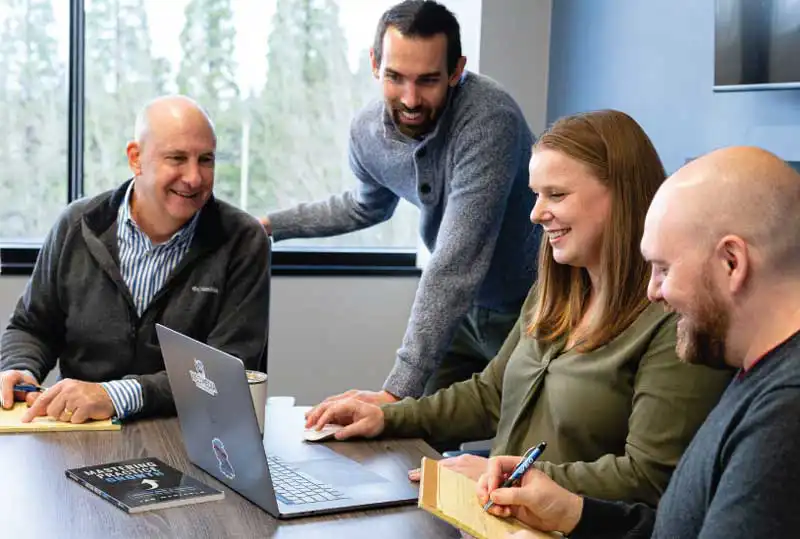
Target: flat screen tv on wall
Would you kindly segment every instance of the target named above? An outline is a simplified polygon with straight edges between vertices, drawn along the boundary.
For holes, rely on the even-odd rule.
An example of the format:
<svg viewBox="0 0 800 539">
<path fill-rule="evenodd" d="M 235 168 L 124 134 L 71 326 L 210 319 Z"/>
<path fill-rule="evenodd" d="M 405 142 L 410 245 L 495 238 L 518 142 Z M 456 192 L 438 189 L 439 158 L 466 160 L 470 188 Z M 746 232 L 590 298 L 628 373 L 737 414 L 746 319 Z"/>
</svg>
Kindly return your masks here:
<svg viewBox="0 0 800 539">
<path fill-rule="evenodd" d="M 800 88 L 800 0 L 715 0 L 715 91 L 758 90 Z"/>
</svg>

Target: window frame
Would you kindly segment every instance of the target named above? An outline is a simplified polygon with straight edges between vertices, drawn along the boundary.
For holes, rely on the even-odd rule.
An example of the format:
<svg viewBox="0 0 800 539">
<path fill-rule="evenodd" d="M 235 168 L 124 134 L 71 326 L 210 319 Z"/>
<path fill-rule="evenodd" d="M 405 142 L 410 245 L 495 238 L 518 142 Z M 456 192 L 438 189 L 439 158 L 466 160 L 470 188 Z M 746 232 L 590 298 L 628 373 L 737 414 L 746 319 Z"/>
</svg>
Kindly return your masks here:
<svg viewBox="0 0 800 539">
<path fill-rule="evenodd" d="M 415 249 L 384 248 L 288 248 L 284 249 L 277 247 L 272 250 L 272 275 L 308 276 L 421 276 L 421 269 L 417 265 L 417 253 Z M 85 30 L 85 11 L 84 0 L 69 0 L 68 110 L 67 127 L 67 205 L 84 196 L 84 170 Z M 37 242 L 11 242 L 0 239 L 0 275 L 31 275 L 42 245 Z"/>
</svg>

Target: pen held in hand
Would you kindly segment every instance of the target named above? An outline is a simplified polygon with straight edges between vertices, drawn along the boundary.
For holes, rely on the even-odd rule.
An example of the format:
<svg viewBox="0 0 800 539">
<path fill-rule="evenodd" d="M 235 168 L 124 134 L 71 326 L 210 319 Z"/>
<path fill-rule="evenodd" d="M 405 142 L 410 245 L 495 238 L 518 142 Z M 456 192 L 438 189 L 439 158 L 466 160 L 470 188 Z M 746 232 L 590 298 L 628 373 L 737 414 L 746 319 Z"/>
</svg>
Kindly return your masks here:
<svg viewBox="0 0 800 539">
<path fill-rule="evenodd" d="M 547 444 L 543 441 L 526 452 L 523 458 L 515 468 L 510 476 L 501 484 L 499 488 L 508 488 L 513 486 L 516 482 L 520 480 L 544 451 Z M 483 506 L 483 510 L 486 511 L 494 504 L 491 499 Z"/>
<path fill-rule="evenodd" d="M 44 392 L 47 388 L 31 384 L 17 384 L 13 386 L 13 391 L 18 392 L 16 391 L 23 392 Z"/>
</svg>

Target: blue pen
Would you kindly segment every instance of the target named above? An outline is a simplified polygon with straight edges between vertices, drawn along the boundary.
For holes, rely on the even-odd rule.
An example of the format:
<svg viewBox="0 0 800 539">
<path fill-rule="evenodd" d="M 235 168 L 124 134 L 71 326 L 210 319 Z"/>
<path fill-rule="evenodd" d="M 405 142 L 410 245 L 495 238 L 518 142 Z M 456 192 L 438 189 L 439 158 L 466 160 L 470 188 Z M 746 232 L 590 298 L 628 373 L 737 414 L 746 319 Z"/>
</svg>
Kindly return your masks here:
<svg viewBox="0 0 800 539">
<path fill-rule="evenodd" d="M 31 384 L 17 384 L 13 386 L 13 391 L 28 392 L 44 392 L 46 388 L 39 386 Z"/>
<path fill-rule="evenodd" d="M 514 485 L 529 469 L 538 458 L 544 451 L 547 445 L 546 442 L 543 441 L 526 452 L 523 458 L 515 468 L 512 473 L 502 484 L 499 488 L 508 488 Z M 483 510 L 486 511 L 494 504 L 491 499 L 484 505 Z"/>
</svg>

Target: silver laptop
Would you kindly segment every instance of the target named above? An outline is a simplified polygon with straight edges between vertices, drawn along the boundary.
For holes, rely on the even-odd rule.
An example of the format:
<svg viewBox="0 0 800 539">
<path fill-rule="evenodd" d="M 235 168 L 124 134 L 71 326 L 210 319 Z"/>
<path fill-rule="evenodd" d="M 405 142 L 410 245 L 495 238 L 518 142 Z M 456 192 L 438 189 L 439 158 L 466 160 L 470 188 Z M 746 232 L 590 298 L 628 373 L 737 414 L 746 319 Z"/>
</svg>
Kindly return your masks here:
<svg viewBox="0 0 800 539">
<path fill-rule="evenodd" d="M 303 443 L 301 454 L 295 455 L 299 447 L 295 444 L 285 444 L 293 449 L 281 451 L 281 441 L 269 439 L 269 427 L 265 424 L 263 440 L 260 434 L 242 360 L 158 324 L 156 328 L 177 411 L 183 439 L 190 461 L 275 517 L 286 518 L 416 503 L 418 494 L 417 488 L 409 482 L 390 480 L 320 444 Z"/>
</svg>

